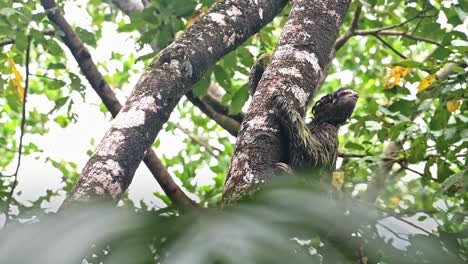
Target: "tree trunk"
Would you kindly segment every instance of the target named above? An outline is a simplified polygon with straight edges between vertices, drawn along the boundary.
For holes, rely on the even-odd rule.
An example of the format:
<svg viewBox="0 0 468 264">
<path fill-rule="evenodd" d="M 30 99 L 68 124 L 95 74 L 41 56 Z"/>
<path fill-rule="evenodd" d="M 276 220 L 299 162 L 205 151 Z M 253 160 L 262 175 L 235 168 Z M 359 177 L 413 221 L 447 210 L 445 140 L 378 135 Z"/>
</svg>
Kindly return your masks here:
<svg viewBox="0 0 468 264">
<path fill-rule="evenodd" d="M 108 132 L 104 136 L 93 155 L 84 168 L 81 176 L 65 202 L 88 200 L 92 196 L 111 197 L 116 201 L 128 187 L 138 166 L 143 159 L 146 149 L 152 144 L 163 125 L 167 120 L 178 102 L 215 62 L 234 49 L 276 16 L 286 4 L 286 0 L 260 0 L 256 1 L 242 0 L 219 1 L 183 35 L 171 45 L 163 50 L 144 72 L 125 105 L 117 116 Z"/>
<path fill-rule="evenodd" d="M 295 110 L 304 114 L 311 100 L 318 90 L 320 80 L 341 26 L 350 4 L 351 0 L 322 0 L 318 1 L 306 0 L 296 0 L 273 56 L 273 60 L 264 73 L 242 125 L 237 140 L 236 150 L 233 156 L 224 189 L 223 197 L 226 203 L 235 201 L 244 196 L 252 193 L 266 180 L 274 173 L 273 165 L 278 162 L 287 160 L 286 143 L 282 133 L 275 109 L 272 109 L 272 93 L 279 93 L 288 98 Z"/>
</svg>

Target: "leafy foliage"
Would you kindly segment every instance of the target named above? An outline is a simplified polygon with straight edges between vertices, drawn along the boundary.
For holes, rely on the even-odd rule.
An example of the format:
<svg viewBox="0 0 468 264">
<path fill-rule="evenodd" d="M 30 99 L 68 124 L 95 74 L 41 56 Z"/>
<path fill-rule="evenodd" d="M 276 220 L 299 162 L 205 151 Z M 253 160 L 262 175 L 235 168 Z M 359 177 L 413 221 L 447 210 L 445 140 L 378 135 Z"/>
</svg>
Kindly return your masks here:
<svg viewBox="0 0 468 264">
<path fill-rule="evenodd" d="M 337 53 L 321 92 L 329 93 L 343 86 L 352 86 L 360 95 L 358 106 L 350 122 L 340 131 L 339 177 L 334 180 L 344 194 L 357 198 L 366 196 L 366 190 L 376 178 L 382 182 L 375 205 L 385 211 L 402 216 L 417 225 L 433 222 L 432 235 L 409 235 L 406 252 L 390 246 L 391 242 L 377 235 L 377 221 L 360 240 L 371 263 L 417 263 L 421 259 L 447 261 L 455 256 L 465 259 L 468 243 L 466 239 L 467 159 L 468 139 L 467 70 L 467 1 L 383 0 L 355 0 L 340 33 L 345 33 L 352 23 L 352 13 L 362 5 L 362 12 L 353 35 Z M 69 128 L 71 124 L 82 122 L 79 105 L 95 103 L 92 92 L 60 37 L 63 33 L 52 26 L 38 1 L 22 1 L 0 0 L 0 150 L 0 209 L 4 207 L 15 181 L 9 176 L 16 163 L 22 103 L 29 104 L 26 122 L 26 134 L 23 155 L 41 160 L 56 169 L 61 176 L 61 187 L 51 187 L 33 201 L 24 201 L 22 193 L 14 193 L 10 218 L 20 221 L 35 219 L 51 200 L 59 198 L 69 191 L 78 177 L 84 162 L 54 157 L 50 154 L 54 146 L 40 147 L 39 141 L 53 130 Z M 180 255 L 174 254 L 169 257 L 180 258 L 199 253 L 200 259 L 211 257 L 228 262 L 250 262 L 278 260 L 293 251 L 285 252 L 294 245 L 294 259 L 317 260 L 317 254 L 301 254 L 320 249 L 326 236 L 322 233 L 305 233 L 313 225 L 315 232 L 318 225 L 334 219 L 330 216 L 321 218 L 332 206 L 308 214 L 321 199 L 302 195 L 297 201 L 293 192 L 291 200 L 275 197 L 272 203 L 260 203 L 221 215 L 209 214 L 201 216 L 197 221 L 204 224 L 184 226 L 170 243 Z M 75 20 L 74 29 L 97 63 L 106 80 L 122 98 L 128 95 L 128 86 L 135 83 L 143 67 L 163 48 L 169 44 L 212 4 L 212 0 L 155 0 L 141 13 L 124 14 L 109 1 L 90 0 L 84 7 L 67 0 L 61 3 L 60 10 L 67 19 L 76 16 L 71 10 L 80 10 L 80 21 Z M 204 207 L 218 207 L 236 139 L 184 99 L 180 103 L 165 128 L 167 134 L 180 138 L 183 148 L 174 155 L 161 155 L 163 162 L 182 187 Z M 249 100 L 247 82 L 250 67 L 260 54 L 273 52 L 290 8 L 288 6 L 275 20 L 214 66 L 194 88 L 193 93 L 200 98 L 209 94 L 214 86 L 229 114 L 236 115 L 246 110 Z M 147 231 L 163 232 L 165 227 L 178 227 L 195 220 L 167 209 L 154 223 L 141 229 L 117 230 L 117 236 L 142 241 L 147 236 L 135 237 Z M 217 236 L 226 229 L 232 236 L 237 230 L 244 247 L 251 246 L 245 256 L 231 256 L 219 248 Z M 266 234 L 276 227 L 268 219 L 281 222 L 281 215 L 286 217 L 279 230 L 291 234 L 290 228 L 304 218 L 321 220 L 303 224 L 305 228 L 292 232 L 308 243 L 301 246 L 278 237 L 278 233 Z M 116 35 L 125 35 L 132 48 L 132 52 L 113 50 L 108 57 L 99 57 L 105 53 L 106 28 L 112 28 Z M 23 103 L 21 94 L 24 84 L 27 41 L 30 36 L 32 42 L 29 99 Z M 150 205 L 124 197 L 121 204 L 128 207 L 140 206 L 139 211 L 156 210 Z M 344 248 L 334 248 L 346 258 L 357 252 Z M 213 244 L 191 243 L 185 237 L 190 235 Z M 164 193 L 155 193 L 164 204 L 172 203 Z M 72 222 L 78 232 L 89 227 Z M 158 141 L 154 145 L 159 152 L 164 142 Z M 268 256 L 259 253 L 272 249 L 273 253 Z M 196 227 L 207 232 L 194 234 Z M 255 228 L 264 228 L 265 233 L 257 233 Z M 398 146 L 391 152 L 387 152 L 390 145 Z M 383 168 L 392 164 L 388 174 Z M 272 207 L 275 203 L 289 206 Z M 104 118 L 110 122 L 108 113 Z"/>
</svg>

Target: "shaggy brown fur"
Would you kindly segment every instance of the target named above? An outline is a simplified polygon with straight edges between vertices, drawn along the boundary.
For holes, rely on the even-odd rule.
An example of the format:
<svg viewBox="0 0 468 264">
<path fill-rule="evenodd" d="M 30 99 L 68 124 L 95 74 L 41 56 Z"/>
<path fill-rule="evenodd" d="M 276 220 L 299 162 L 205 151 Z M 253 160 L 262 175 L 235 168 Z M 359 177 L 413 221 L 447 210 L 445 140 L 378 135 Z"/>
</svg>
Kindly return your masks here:
<svg viewBox="0 0 468 264">
<path fill-rule="evenodd" d="M 338 147 L 338 131 L 340 126 L 346 122 L 353 112 L 358 98 L 358 94 L 350 88 L 341 88 L 333 93 L 323 96 L 315 105 L 312 110 L 314 117 L 310 123 L 306 123 L 303 116 L 292 107 L 290 101 L 280 93 L 273 95 L 273 105 L 278 111 L 278 116 L 285 134 L 288 139 L 288 159 L 287 163 L 294 169 L 300 168 L 315 169 L 331 171 L 334 169 Z M 249 83 L 252 96 L 268 64 L 264 60 L 272 58 L 267 54 L 261 56 L 253 66 L 249 78 Z M 279 162 L 276 167 L 282 170 L 289 170 L 288 165 Z"/>
</svg>

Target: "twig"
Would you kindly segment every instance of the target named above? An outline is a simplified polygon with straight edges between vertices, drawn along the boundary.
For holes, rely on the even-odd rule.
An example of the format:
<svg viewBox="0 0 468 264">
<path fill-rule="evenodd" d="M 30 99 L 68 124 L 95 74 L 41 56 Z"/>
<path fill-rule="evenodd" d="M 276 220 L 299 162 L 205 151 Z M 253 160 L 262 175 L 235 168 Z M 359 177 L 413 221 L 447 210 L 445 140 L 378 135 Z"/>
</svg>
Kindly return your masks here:
<svg viewBox="0 0 468 264">
<path fill-rule="evenodd" d="M 419 175 L 419 176 L 423 177 L 425 176 L 424 173 L 422 173 L 413 169 L 412 169 L 407 166 L 401 161 L 397 161 L 397 162 L 400 166 L 406 170 L 407 170 Z"/>
<path fill-rule="evenodd" d="M 334 53 L 336 53 L 352 36 L 356 35 L 355 32 L 358 25 L 359 20 L 362 9 L 362 6 L 358 6 L 355 11 L 354 14 L 353 19 L 350 26 L 346 32 L 339 38 L 337 40 L 335 43 L 334 48 Z"/>
<path fill-rule="evenodd" d="M 393 213 L 400 216 L 405 215 L 413 215 L 418 213 L 433 214 L 441 212 L 441 211 L 434 209 L 428 209 L 426 210 L 404 210 L 399 212 L 395 212 Z"/>
<path fill-rule="evenodd" d="M 26 118 L 26 110 L 27 102 L 26 102 L 29 84 L 29 68 L 30 58 L 31 40 L 31 36 L 27 37 L 28 44 L 27 42 L 26 57 L 26 74 L 25 85 L 23 95 L 22 114 L 20 128 L 20 136 L 18 148 L 18 159 L 16 169 L 14 174 L 13 184 L 7 198 L 5 209 L 5 213 L 6 217 L 5 219 L 4 228 L 7 224 L 9 219 L 9 213 L 12 199 L 13 195 L 18 183 L 18 175 L 21 163 L 22 151 L 23 142 L 23 138 L 25 130 Z"/>
<path fill-rule="evenodd" d="M 408 23 L 417 18 L 424 18 L 429 16 L 425 16 L 421 14 L 424 14 L 427 10 L 428 9 L 424 9 L 416 15 L 398 24 L 392 25 L 385 27 L 383 27 L 379 29 L 377 29 L 381 31 L 386 30 L 393 29 L 399 27 L 400 27 Z"/>
<path fill-rule="evenodd" d="M 376 207 L 377 209 L 378 210 L 395 218 L 398 220 L 399 220 L 429 235 L 430 236 L 437 238 L 437 236 L 436 236 L 430 232 L 423 228 L 418 226 L 415 224 L 405 219 L 390 211 L 386 210 L 382 208 Z"/>
<path fill-rule="evenodd" d="M 48 76 L 44 74 L 45 75 L 31 74 L 30 75 L 30 76 L 34 76 L 39 78 L 43 78 L 56 81 L 59 81 L 59 79 L 51 77 Z"/>
<path fill-rule="evenodd" d="M 377 34 L 373 34 L 373 36 L 374 36 L 386 46 L 391 49 L 391 50 L 402 58 L 405 59 L 406 59 L 408 58 L 393 47 L 393 46 L 383 39 L 376 33 Z"/>
<path fill-rule="evenodd" d="M 379 30 L 381 29 L 373 29 L 369 30 L 358 30 L 354 31 L 354 35 L 366 36 L 369 35 L 376 35 L 395 36 L 399 36 L 419 41 L 421 41 L 433 44 L 437 46 L 442 46 L 442 44 L 434 40 L 422 37 L 416 36 L 407 32 L 401 31 Z"/>
<path fill-rule="evenodd" d="M 175 122 L 175 126 L 181 131 L 185 134 L 193 141 L 206 149 L 207 152 L 211 155 L 216 158 L 218 158 L 218 154 L 214 153 L 214 151 L 217 151 L 218 153 L 222 153 L 223 151 L 217 148 L 212 146 L 205 140 L 192 134 L 190 131 L 176 123 Z"/>
<path fill-rule="evenodd" d="M 402 236 L 394 231 L 388 227 L 386 226 L 381 223 L 376 223 L 381 226 L 388 231 L 400 239 L 405 241 L 409 241 L 409 239 L 407 238 L 402 237 Z"/>
<path fill-rule="evenodd" d="M 339 152 L 337 157 L 346 158 L 358 158 L 373 157 L 375 156 L 365 154 L 355 153 L 349 153 Z M 376 157 L 384 161 L 393 161 L 397 162 L 402 161 L 407 161 L 407 159 L 405 158 L 389 157 L 385 156 L 387 157 Z M 422 159 L 422 160 L 426 160 L 426 161 L 433 157 L 440 158 L 445 157 L 445 155 L 435 154 L 428 154 L 427 156 Z M 465 157 L 468 153 L 464 153 L 460 154 L 454 155 L 454 157 Z"/>
<path fill-rule="evenodd" d="M 230 115 L 228 106 L 225 105 L 218 100 L 215 95 L 213 95 L 211 91 L 215 91 L 221 88 L 214 82 L 211 82 L 209 87 L 208 94 L 204 96 L 201 100 L 204 103 L 208 106 L 211 106 L 214 110 L 220 114 L 227 116 L 241 123 L 244 119 L 245 113 L 242 112 L 237 114 L 231 114 Z"/>
<path fill-rule="evenodd" d="M 204 113 L 210 118 L 212 119 L 219 125 L 228 131 L 232 135 L 236 137 L 240 127 L 240 123 L 229 116 L 220 113 L 215 110 L 212 106 L 207 104 L 203 101 L 197 97 L 191 92 L 186 94 L 187 99 L 195 106 L 196 106 Z"/>
</svg>

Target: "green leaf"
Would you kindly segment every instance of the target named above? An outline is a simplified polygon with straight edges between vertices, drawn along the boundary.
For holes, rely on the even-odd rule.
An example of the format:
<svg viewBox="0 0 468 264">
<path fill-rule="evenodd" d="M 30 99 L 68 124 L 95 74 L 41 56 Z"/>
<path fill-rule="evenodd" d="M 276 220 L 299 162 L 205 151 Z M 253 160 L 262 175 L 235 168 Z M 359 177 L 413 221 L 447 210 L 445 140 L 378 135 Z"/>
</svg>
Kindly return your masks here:
<svg viewBox="0 0 468 264">
<path fill-rule="evenodd" d="M 240 112 L 241 112 L 242 108 L 249 97 L 249 89 L 248 85 L 243 85 L 234 95 L 231 103 L 229 109 L 229 113 L 232 114 L 236 114 Z"/>
<path fill-rule="evenodd" d="M 388 107 L 389 110 L 393 112 L 398 112 L 405 116 L 409 116 L 414 113 L 417 109 L 417 103 L 416 105 L 414 101 L 412 101 L 400 99 Z"/>
<path fill-rule="evenodd" d="M 70 97 L 62 97 L 55 101 L 55 105 L 51 111 L 50 110 L 48 114 L 50 114 L 58 110 L 63 106 L 65 105 L 69 98 Z"/>
<path fill-rule="evenodd" d="M 62 63 L 49 63 L 47 67 L 47 68 L 51 70 L 60 69 L 66 69 L 66 66 Z"/>
<path fill-rule="evenodd" d="M 22 52 L 26 50 L 28 43 L 28 39 L 24 32 L 20 31 L 17 31 L 15 38 L 15 46 L 16 46 L 18 50 Z"/>
<path fill-rule="evenodd" d="M 30 34 L 35 43 L 40 44 L 44 46 L 46 45 L 46 38 L 45 38 L 43 33 L 37 30 L 33 29 L 31 29 Z"/>
<path fill-rule="evenodd" d="M 70 121 L 66 116 L 61 115 L 57 116 L 54 120 L 55 122 L 63 128 L 67 127 L 69 125 Z"/>
<path fill-rule="evenodd" d="M 58 89 L 59 89 L 66 85 L 66 82 L 59 80 L 51 80 L 47 85 L 47 89 L 53 89 L 51 90 Z"/>
<path fill-rule="evenodd" d="M 217 65 L 216 65 L 213 70 L 216 82 L 220 84 L 223 88 L 227 89 L 231 87 L 230 80 L 229 76 L 223 68 Z"/>
<path fill-rule="evenodd" d="M 87 44 L 93 47 L 96 47 L 97 42 L 94 34 L 80 27 L 76 27 L 75 30 L 77 34 L 83 43 Z"/>
<path fill-rule="evenodd" d="M 166 205 L 171 205 L 172 203 L 171 201 L 166 195 L 159 192 L 155 192 L 154 195 L 158 198 L 162 200 Z"/>
<path fill-rule="evenodd" d="M 465 169 L 461 171 L 452 175 L 444 180 L 445 181 L 441 184 L 441 188 L 435 193 L 435 195 L 439 195 L 444 193 L 452 187 L 452 186 L 457 185 L 463 186 L 465 184 L 463 179 L 467 177 L 467 170 Z"/>
<path fill-rule="evenodd" d="M 411 163 L 416 163 L 423 160 L 425 158 L 427 150 L 427 140 L 426 136 L 420 136 L 411 142 L 411 145 L 408 153 L 409 155 L 407 160 Z"/>
<path fill-rule="evenodd" d="M 403 61 L 393 64 L 396 66 L 400 66 L 412 68 L 416 68 L 419 69 L 424 68 L 424 64 L 416 61 L 412 61 L 411 60 L 407 61 Z"/>
<path fill-rule="evenodd" d="M 80 77 L 72 73 L 69 73 L 69 74 L 71 81 L 71 86 L 73 90 L 80 91 L 84 90 L 85 87 L 84 86 L 81 82 L 81 81 Z"/>
<path fill-rule="evenodd" d="M 17 12 L 15 9 L 11 8 L 4 8 L 0 9 L 0 14 L 5 16 L 8 17 Z"/>
<path fill-rule="evenodd" d="M 46 48 L 49 52 L 51 55 L 56 56 L 61 56 L 63 55 L 63 51 L 62 49 L 54 39 L 47 39 L 46 41 L 47 45 Z"/>
<path fill-rule="evenodd" d="M 344 147 L 345 147 L 345 149 L 353 150 L 364 151 L 365 151 L 365 149 L 362 145 L 352 142 L 347 142 Z"/>
<path fill-rule="evenodd" d="M 211 79 L 209 74 L 205 74 L 205 77 L 203 78 L 199 81 L 193 86 L 192 91 L 195 96 L 202 97 L 206 95 L 207 95 Z"/>
<path fill-rule="evenodd" d="M 135 61 L 135 62 L 142 61 L 144 62 L 150 59 L 153 59 L 157 54 L 157 52 L 152 52 L 147 54 L 146 54 L 138 57 Z"/>
<path fill-rule="evenodd" d="M 447 110 L 446 107 L 440 107 L 436 109 L 432 118 L 431 119 L 429 126 L 431 130 L 439 130 L 443 129 L 447 127 L 448 120 L 450 116 L 450 114 Z"/>
</svg>

